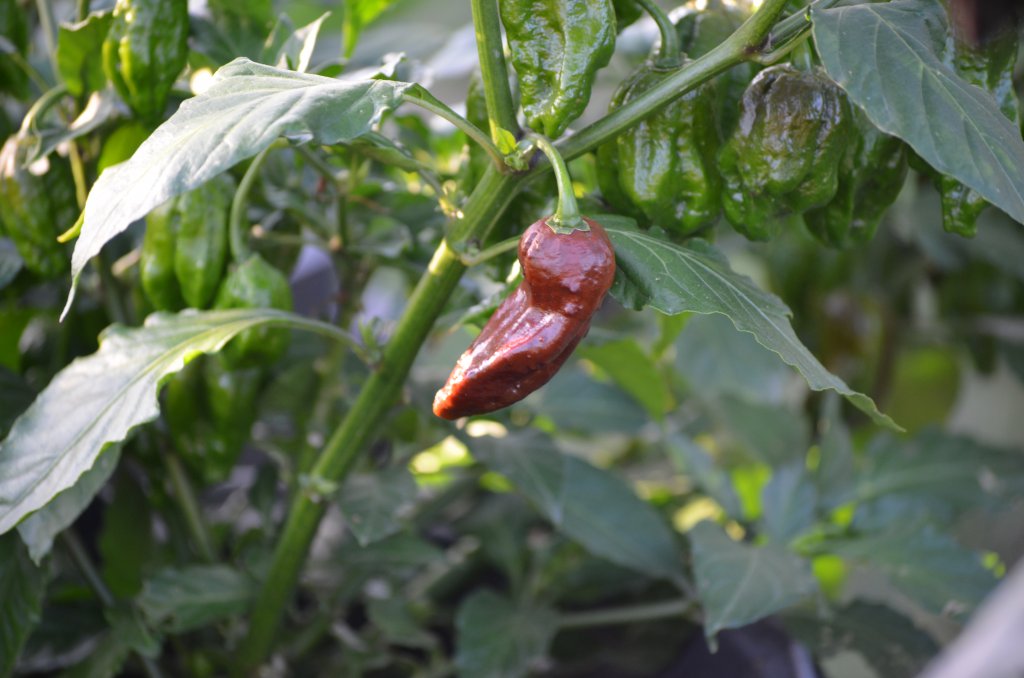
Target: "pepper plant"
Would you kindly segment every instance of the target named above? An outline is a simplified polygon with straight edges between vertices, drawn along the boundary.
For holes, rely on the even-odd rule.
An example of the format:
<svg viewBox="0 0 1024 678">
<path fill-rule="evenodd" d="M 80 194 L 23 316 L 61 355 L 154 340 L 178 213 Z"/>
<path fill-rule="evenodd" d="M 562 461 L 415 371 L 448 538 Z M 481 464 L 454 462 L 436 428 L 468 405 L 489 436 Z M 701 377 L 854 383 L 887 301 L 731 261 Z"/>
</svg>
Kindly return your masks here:
<svg viewBox="0 0 1024 678">
<path fill-rule="evenodd" d="M 949 642 L 1021 554 L 1021 543 L 976 527 L 1013 523 L 1024 476 L 1019 416 L 1024 378 L 1024 155 L 1016 81 L 1017 29 L 978 33 L 932 0 L 707 1 L 673 7 L 650 0 L 471 0 L 465 9 L 476 39 L 455 93 L 433 88 L 426 60 L 371 49 L 404 41 L 416 3 L 358 0 L 299 27 L 307 3 L 214 3 L 191 15 L 185 0 L 56 3 L 0 0 L 0 94 L 0 598 L 0 676 L 63 672 L 102 675 L 588 676 L 723 675 L 713 662 L 751 662 L 748 647 L 814 663 L 820 675 L 846 676 L 851 662 L 881 678 L 913 676 Z"/>
</svg>

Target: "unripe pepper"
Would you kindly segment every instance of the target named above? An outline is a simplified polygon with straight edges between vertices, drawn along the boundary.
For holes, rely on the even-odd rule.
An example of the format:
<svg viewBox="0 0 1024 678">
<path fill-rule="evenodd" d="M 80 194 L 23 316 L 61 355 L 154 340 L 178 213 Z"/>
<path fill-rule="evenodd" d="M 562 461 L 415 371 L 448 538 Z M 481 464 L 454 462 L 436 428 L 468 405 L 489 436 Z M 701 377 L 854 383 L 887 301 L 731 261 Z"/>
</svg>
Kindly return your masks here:
<svg viewBox="0 0 1024 678">
<path fill-rule="evenodd" d="M 288 311 L 292 310 L 292 297 L 287 277 L 257 254 L 253 254 L 226 277 L 218 291 L 215 307 L 219 309 L 242 308 L 271 308 Z M 274 362 L 280 358 L 287 348 L 289 337 L 287 330 L 277 328 L 259 327 L 242 331 L 224 347 L 221 354 L 231 368 L 254 366 Z"/>
<path fill-rule="evenodd" d="M 872 238 L 884 213 L 896 199 L 904 183 L 908 168 L 906 146 L 899 138 L 887 135 L 877 128 L 859 108 L 852 107 L 854 129 L 840 168 L 838 188 L 835 197 L 825 206 L 807 211 L 804 215 L 804 222 L 813 235 L 826 244 L 840 248 L 849 242 L 866 242 Z"/>
<path fill-rule="evenodd" d="M 741 103 L 739 125 L 720 153 L 719 166 L 724 182 L 723 199 L 726 217 L 739 232 L 753 240 L 768 240 L 774 233 L 779 217 L 822 206 L 834 198 L 838 185 L 839 166 L 846 149 L 850 125 L 849 105 L 841 89 L 819 69 L 800 71 L 788 65 L 777 65 L 761 71 L 745 91 Z"/>
<path fill-rule="evenodd" d="M 524 280 L 511 295 L 504 300 L 457 363 L 444 386 L 435 396 L 433 410 L 437 416 L 449 419 L 494 411 L 519 401 L 549 381 L 563 364 L 588 331 L 593 314 L 597 311 L 614 278 L 615 262 L 613 249 L 605 231 L 597 222 L 584 218 L 589 230 L 575 230 L 568 234 L 556 233 L 544 218 L 535 222 L 522 235 L 519 245 L 519 258 Z"/>
<path fill-rule="evenodd" d="M 235 183 L 231 176 L 225 173 L 180 196 L 177 202 L 177 210 L 179 221 L 175 251 L 174 268 L 183 298 L 191 308 L 205 308 L 211 303 L 221 281 L 228 254 L 228 222 L 231 204 L 236 188 Z"/>
<path fill-rule="evenodd" d="M 713 86 L 706 83 L 677 98 L 657 112 L 621 133 L 615 140 L 601 147 L 598 152 L 598 180 L 603 196 L 618 210 L 681 236 L 690 235 L 715 222 L 721 212 L 721 183 L 716 164 L 719 142 L 719 133 L 714 111 L 715 97 Z M 617 108 L 654 87 L 671 74 L 672 70 L 660 68 L 656 60 L 652 60 L 638 69 L 621 85 L 612 98 L 610 110 Z"/>
<path fill-rule="evenodd" d="M 512 64 L 518 76 L 522 107 L 530 128 L 551 138 L 557 138 L 586 108 L 597 71 L 608 63 L 614 50 L 616 31 L 616 16 L 611 0 L 499 0 L 499 10 L 508 40 Z"/>
<path fill-rule="evenodd" d="M 158 120 L 164 112 L 168 95 L 178 75 L 185 66 L 188 53 L 187 41 L 189 24 L 187 0 L 117 0 L 114 10 L 112 23 L 102 48 L 104 71 L 118 93 L 137 115 L 146 120 Z"/>
<path fill-rule="evenodd" d="M 69 162 L 55 152 L 27 167 L 22 165 L 23 155 L 15 137 L 10 137 L 0 151 L 0 202 L 6 233 L 16 247 L 28 271 L 51 279 L 67 270 L 69 258 L 64 246 L 57 242 L 57 237 L 74 223 L 77 214 L 74 184 Z"/>
<path fill-rule="evenodd" d="M 175 253 L 178 225 L 178 218 L 175 207 L 177 200 L 172 199 L 159 207 L 146 216 L 146 228 L 140 253 L 139 268 L 140 284 L 146 297 L 157 311 L 176 311 L 184 306 L 174 269 Z"/>
</svg>

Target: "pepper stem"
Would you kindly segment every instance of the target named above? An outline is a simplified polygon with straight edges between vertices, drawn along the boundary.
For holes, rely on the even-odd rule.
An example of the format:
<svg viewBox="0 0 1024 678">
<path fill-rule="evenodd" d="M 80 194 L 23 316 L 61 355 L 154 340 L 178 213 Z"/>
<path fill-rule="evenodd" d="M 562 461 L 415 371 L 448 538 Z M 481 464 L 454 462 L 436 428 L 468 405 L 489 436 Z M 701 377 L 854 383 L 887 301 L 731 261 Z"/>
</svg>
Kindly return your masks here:
<svg viewBox="0 0 1024 678">
<path fill-rule="evenodd" d="M 555 174 L 558 190 L 558 202 L 555 214 L 547 220 L 548 226 L 557 233 L 568 234 L 575 230 L 588 231 L 589 227 L 581 217 L 575 196 L 571 178 L 567 167 L 563 159 L 549 139 L 536 133 L 530 133 L 525 136 L 547 156 Z"/>
<path fill-rule="evenodd" d="M 249 225 L 246 219 L 246 211 L 249 194 L 263 164 L 272 147 L 268 147 L 255 156 L 246 171 L 233 197 L 229 219 L 229 244 L 232 257 L 236 263 L 241 264 L 252 255 L 252 250 L 247 243 L 247 232 Z"/>
<path fill-rule="evenodd" d="M 666 67 L 674 67 L 680 64 L 680 48 L 679 39 L 674 24 L 662 8 L 657 5 L 653 0 L 636 0 L 639 4 L 657 24 L 661 38 L 659 53 L 659 65 Z"/>
</svg>

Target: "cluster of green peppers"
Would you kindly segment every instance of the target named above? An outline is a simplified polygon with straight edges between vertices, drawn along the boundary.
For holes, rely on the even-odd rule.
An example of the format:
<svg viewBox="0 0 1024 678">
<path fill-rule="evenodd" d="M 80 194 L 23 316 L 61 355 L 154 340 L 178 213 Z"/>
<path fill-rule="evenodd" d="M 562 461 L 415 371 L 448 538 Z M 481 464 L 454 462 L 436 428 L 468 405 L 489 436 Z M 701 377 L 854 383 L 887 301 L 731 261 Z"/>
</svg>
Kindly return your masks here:
<svg viewBox="0 0 1024 678">
<path fill-rule="evenodd" d="M 188 6 L 187 0 L 117 0 L 113 13 L 113 20 L 102 48 L 103 67 L 108 78 L 122 98 L 139 117 L 148 121 L 159 120 L 164 112 L 168 96 L 177 77 L 185 66 L 188 54 L 187 38 L 189 29 Z"/>
<path fill-rule="evenodd" d="M 293 301 L 286 276 L 255 253 L 224 276 L 228 255 L 228 221 L 235 183 L 226 173 L 175 199 L 149 215 L 140 258 L 140 280 L 144 293 L 158 310 L 175 310 L 187 305 L 194 308 L 273 308 L 291 311 Z M 286 351 L 289 337 L 287 330 L 258 327 L 241 332 L 225 346 L 218 355 L 195 360 L 167 384 L 164 407 L 174 446 L 185 462 L 211 482 L 222 480 L 232 467 L 248 436 L 255 416 L 255 406 L 265 374 L 265 366 L 277 361 Z"/>
<path fill-rule="evenodd" d="M 965 80 L 989 92 L 995 99 L 1002 113 L 1019 127 L 1020 121 L 1020 111 L 1018 98 L 1013 83 L 1013 72 L 1018 50 L 1018 34 L 1016 30 L 1006 30 L 989 38 L 985 44 L 975 47 L 949 35 L 945 62 Z M 990 205 L 979 193 L 947 175 L 941 174 L 915 156 L 912 160 L 915 168 L 931 177 L 939 191 L 941 199 L 943 229 L 948 232 L 972 238 L 976 233 L 978 216 Z"/>
<path fill-rule="evenodd" d="M 69 162 L 55 152 L 28 167 L 24 166 L 24 155 L 16 137 L 11 136 L 0 150 L 0 202 L 4 207 L 0 217 L 0 234 L 5 235 L 13 242 L 28 271 L 44 278 L 54 278 L 68 269 L 69 257 L 66 248 L 57 241 L 57 237 L 74 223 L 77 215 L 74 183 Z"/>
</svg>

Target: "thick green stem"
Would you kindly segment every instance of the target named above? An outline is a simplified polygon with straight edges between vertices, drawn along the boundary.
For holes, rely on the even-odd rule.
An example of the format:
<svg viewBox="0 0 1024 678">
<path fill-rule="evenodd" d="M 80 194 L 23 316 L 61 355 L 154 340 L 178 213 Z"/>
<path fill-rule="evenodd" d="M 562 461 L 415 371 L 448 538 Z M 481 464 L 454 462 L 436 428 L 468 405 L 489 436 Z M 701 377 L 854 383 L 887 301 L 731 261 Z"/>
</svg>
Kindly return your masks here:
<svg viewBox="0 0 1024 678">
<path fill-rule="evenodd" d="M 427 90 L 417 86 L 409 91 L 405 97 L 405 101 L 412 103 L 448 121 L 481 146 L 489 155 L 498 169 L 505 171 L 505 164 L 504 157 L 490 137 L 477 127 L 442 102 L 431 95 Z"/>
<path fill-rule="evenodd" d="M 490 166 L 481 179 L 465 207 L 462 219 L 454 223 L 415 289 L 375 372 L 367 381 L 350 410 L 322 452 L 313 473 L 327 481 L 339 483 L 359 453 L 366 449 L 398 394 L 414 358 L 465 269 L 456 253 L 485 238 L 525 180 L 544 171 L 541 167 L 526 175 L 502 174 L 496 166 Z M 561 156 L 571 158 L 592 150 L 687 91 L 756 52 L 786 0 L 766 0 L 759 11 L 716 49 L 673 74 L 658 86 L 560 144 Z M 239 650 L 237 672 L 243 674 L 256 668 L 272 650 L 277 629 L 293 592 L 312 539 L 326 507 L 321 498 L 300 492 L 294 499 L 263 586 L 253 606 L 248 635 Z"/>
<path fill-rule="evenodd" d="M 555 232 L 567 234 L 575 230 L 590 230 L 581 217 L 575 196 L 571 177 L 565 162 L 549 140 L 541 135 L 532 133 L 526 136 L 546 155 L 555 174 L 558 190 L 558 201 L 555 214 L 546 221 Z"/>
<path fill-rule="evenodd" d="M 656 23 L 661 37 L 661 43 L 659 51 L 659 63 L 669 67 L 676 66 L 680 63 L 680 47 L 678 35 L 670 18 L 653 0 L 636 0 Z"/>
<path fill-rule="evenodd" d="M 497 145 L 500 141 L 500 130 L 504 129 L 515 135 L 519 132 L 516 117 L 516 109 L 509 84 L 507 66 L 505 61 L 500 21 L 498 13 L 497 0 L 472 0 L 472 12 L 485 98 L 489 121 L 491 138 Z"/>
<path fill-rule="evenodd" d="M 229 224 L 229 243 L 233 260 L 237 263 L 244 263 L 252 254 L 252 250 L 249 246 L 247 240 L 248 222 L 246 215 L 249 194 L 265 159 L 274 146 L 265 149 L 255 156 L 246 171 L 233 197 L 230 213 Z"/>
</svg>

